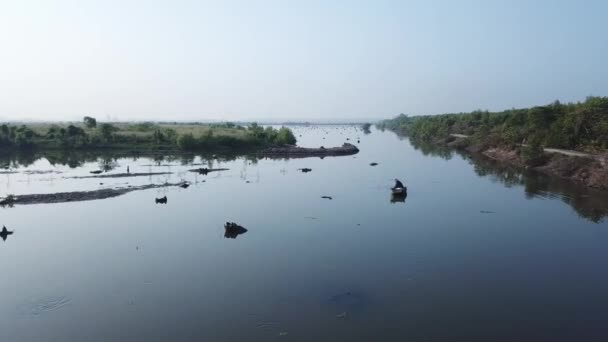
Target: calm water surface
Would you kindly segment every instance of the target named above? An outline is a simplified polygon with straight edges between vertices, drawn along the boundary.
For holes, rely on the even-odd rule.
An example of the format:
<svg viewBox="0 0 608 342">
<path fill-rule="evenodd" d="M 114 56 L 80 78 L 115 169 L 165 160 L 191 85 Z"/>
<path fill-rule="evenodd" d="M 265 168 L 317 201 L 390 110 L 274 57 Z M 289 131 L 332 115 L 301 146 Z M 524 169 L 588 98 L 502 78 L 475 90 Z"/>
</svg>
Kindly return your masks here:
<svg viewBox="0 0 608 342">
<path fill-rule="evenodd" d="M 0 224 L 16 232 L 0 244 L 1 276 L 0 287 L 0 341 L 491 341 L 608 341 L 608 222 L 608 194 L 590 191 L 549 177 L 527 174 L 485 161 L 413 145 L 391 133 L 375 131 L 368 135 L 351 126 L 294 127 L 302 146 L 332 146 L 361 139 L 357 156 L 279 160 L 244 158 L 212 160 L 210 166 L 230 169 L 204 176 L 188 172 L 192 163 L 210 163 L 203 158 L 122 158 L 83 162 L 71 161 L 69 166 L 40 159 L 26 166 L 11 165 L 14 173 L 0 174 L 0 195 L 71 191 L 187 180 L 194 184 L 188 189 L 168 188 L 135 192 L 113 199 L 76 203 L 29 205 L 0 209 Z M 109 179 L 69 179 L 101 167 L 114 168 L 107 173 L 125 172 L 128 165 L 132 172 L 172 172 L 168 175 Z M 389 187 L 397 176 L 408 185 L 409 195 L 405 202 L 391 202 Z M 234 239 L 224 238 L 224 222 L 235 221 L 250 230 Z M 167 195 L 168 205 L 156 205 L 153 198 Z M 297 171 L 303 167 L 313 168 L 309 174 Z"/>
</svg>

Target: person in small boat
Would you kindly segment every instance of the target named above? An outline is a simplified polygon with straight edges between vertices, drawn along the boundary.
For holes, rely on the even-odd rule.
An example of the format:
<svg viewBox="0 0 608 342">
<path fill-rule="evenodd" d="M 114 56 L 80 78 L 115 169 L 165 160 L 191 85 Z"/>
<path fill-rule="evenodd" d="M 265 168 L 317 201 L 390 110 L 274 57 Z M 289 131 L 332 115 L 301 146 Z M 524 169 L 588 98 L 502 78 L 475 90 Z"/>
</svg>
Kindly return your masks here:
<svg viewBox="0 0 608 342">
<path fill-rule="evenodd" d="M 393 189 L 405 189 L 405 187 L 402 182 L 397 179 L 395 179 L 395 187 L 394 185 Z"/>
</svg>

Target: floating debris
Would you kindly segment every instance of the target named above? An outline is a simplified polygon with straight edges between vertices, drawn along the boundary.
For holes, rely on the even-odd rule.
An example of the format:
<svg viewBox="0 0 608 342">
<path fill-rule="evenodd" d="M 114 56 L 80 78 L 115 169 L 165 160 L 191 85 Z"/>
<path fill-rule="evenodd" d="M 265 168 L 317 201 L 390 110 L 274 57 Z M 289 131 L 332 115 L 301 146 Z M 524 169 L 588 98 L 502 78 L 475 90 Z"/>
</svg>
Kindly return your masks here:
<svg viewBox="0 0 608 342">
<path fill-rule="evenodd" d="M 304 173 L 307 173 L 312 171 L 312 169 L 308 168 L 301 168 L 297 170 L 300 171 Z"/>
<path fill-rule="evenodd" d="M 155 201 L 156 204 L 167 204 L 167 196 L 165 196 L 161 198 L 156 198 Z"/>
<path fill-rule="evenodd" d="M 248 231 L 247 229 L 233 222 L 226 222 L 225 226 L 224 224 L 225 232 L 224 237 L 227 238 L 235 239 L 240 235 L 244 234 Z"/>
<path fill-rule="evenodd" d="M 371 165 L 369 166 L 376 166 L 379 164 L 375 162 L 373 162 L 369 164 Z"/>
<path fill-rule="evenodd" d="M 322 199 L 326 199 L 333 200 L 333 197 L 329 196 L 321 196 Z"/>
<path fill-rule="evenodd" d="M 493 214 L 496 212 L 492 211 L 481 210 L 480 213 L 485 214 Z"/>
<path fill-rule="evenodd" d="M 13 234 L 15 232 L 11 231 L 8 231 L 6 227 L 4 225 L 2 229 L 0 232 L 0 239 L 1 237 L 3 241 L 7 241 L 6 240 L 8 236 Z"/>
</svg>

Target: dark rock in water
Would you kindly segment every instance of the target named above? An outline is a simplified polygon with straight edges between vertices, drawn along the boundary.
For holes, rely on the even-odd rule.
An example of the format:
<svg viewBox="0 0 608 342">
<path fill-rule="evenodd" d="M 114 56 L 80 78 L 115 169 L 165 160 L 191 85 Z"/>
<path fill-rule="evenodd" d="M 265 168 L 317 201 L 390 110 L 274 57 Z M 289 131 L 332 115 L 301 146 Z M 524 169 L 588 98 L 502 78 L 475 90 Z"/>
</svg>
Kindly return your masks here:
<svg viewBox="0 0 608 342">
<path fill-rule="evenodd" d="M 7 241 L 6 240 L 8 236 L 13 234 L 15 232 L 11 231 L 8 231 L 6 227 L 4 225 L 2 229 L 0 232 L 0 239 L 1 237 L 3 241 Z"/>
<path fill-rule="evenodd" d="M 155 201 L 156 204 L 167 204 L 167 196 L 165 196 L 161 198 L 156 198 Z"/>
<path fill-rule="evenodd" d="M 376 166 L 379 164 L 375 162 L 373 162 L 369 164 L 371 165 L 369 166 Z"/>
<path fill-rule="evenodd" d="M 325 199 L 333 200 L 332 199 L 334 198 L 330 196 L 323 196 L 320 198 Z"/>
<path fill-rule="evenodd" d="M 224 225 L 225 231 L 224 237 L 227 238 L 235 239 L 240 235 L 244 234 L 248 231 L 247 229 L 233 222 L 226 222 L 225 227 Z"/>
<path fill-rule="evenodd" d="M 94 170 L 96 171 L 90 171 L 91 174 L 100 174 L 104 171 L 98 170 Z"/>
<path fill-rule="evenodd" d="M 307 173 L 312 171 L 312 169 L 308 168 L 300 168 L 302 169 L 297 169 L 300 171 L 304 173 Z"/>
<path fill-rule="evenodd" d="M 185 189 L 189 187 L 191 185 L 188 183 L 182 183 L 180 186 L 180 187 Z"/>
</svg>

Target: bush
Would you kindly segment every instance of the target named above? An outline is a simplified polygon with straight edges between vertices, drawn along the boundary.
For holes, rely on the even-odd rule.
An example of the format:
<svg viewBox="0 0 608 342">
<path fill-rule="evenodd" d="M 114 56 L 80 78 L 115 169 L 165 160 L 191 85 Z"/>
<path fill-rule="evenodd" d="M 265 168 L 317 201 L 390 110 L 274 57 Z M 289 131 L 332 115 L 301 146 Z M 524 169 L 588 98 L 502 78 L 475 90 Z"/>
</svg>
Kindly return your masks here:
<svg viewBox="0 0 608 342">
<path fill-rule="evenodd" d="M 191 133 L 186 133 L 188 134 L 181 135 L 178 139 L 178 145 L 180 149 L 185 150 L 187 151 L 196 149 L 197 145 L 197 141 Z"/>
<path fill-rule="evenodd" d="M 274 142 L 279 145 L 295 145 L 296 143 L 296 139 L 293 133 L 289 128 L 283 127 L 279 129 Z"/>
<path fill-rule="evenodd" d="M 539 166 L 544 164 L 548 161 L 549 157 L 544 151 L 542 146 L 538 142 L 534 142 L 529 145 L 522 147 L 521 152 L 521 156 L 524 162 L 527 166 L 534 167 Z"/>
</svg>

